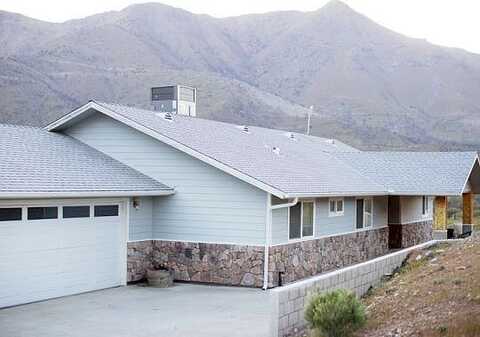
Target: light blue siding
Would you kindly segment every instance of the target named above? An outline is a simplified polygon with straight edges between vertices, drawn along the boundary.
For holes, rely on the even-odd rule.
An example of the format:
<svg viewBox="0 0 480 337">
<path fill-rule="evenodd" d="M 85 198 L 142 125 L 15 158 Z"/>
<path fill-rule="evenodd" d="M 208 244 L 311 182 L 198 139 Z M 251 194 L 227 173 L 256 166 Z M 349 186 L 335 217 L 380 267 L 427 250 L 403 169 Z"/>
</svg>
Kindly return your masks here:
<svg viewBox="0 0 480 337">
<path fill-rule="evenodd" d="M 129 240 L 147 240 L 152 238 L 153 232 L 152 224 L 153 216 L 153 197 L 140 197 L 142 198 L 137 198 L 139 206 L 137 209 L 133 208 L 133 204 L 134 203 L 130 202 L 129 216 Z"/>
<path fill-rule="evenodd" d="M 329 216 L 328 207 L 328 198 L 317 198 L 315 201 L 315 237 L 326 236 L 351 232 L 356 230 L 356 197 L 344 197 L 344 214 L 340 216 Z M 272 210 L 272 244 L 280 244 L 288 242 L 288 211 L 285 207 L 285 209 Z M 373 227 L 382 227 L 387 225 L 387 196 L 373 197 Z"/>
<path fill-rule="evenodd" d="M 277 244 L 284 243 L 288 238 L 288 208 L 281 208 L 272 210 L 272 244 Z"/>
<path fill-rule="evenodd" d="M 388 225 L 388 197 L 386 196 L 380 196 L 378 197 L 374 197 L 373 200 L 373 226 L 376 227 L 382 227 Z"/>
<path fill-rule="evenodd" d="M 152 213 L 153 220 L 152 233 L 153 238 L 160 239 L 201 242 L 249 244 L 263 244 L 265 240 L 265 229 L 267 193 L 167 145 L 108 117 L 97 114 L 66 130 L 66 133 L 153 178 L 176 189 L 174 196 L 154 197 Z M 134 231 L 134 237 L 143 237 L 148 231 Z M 149 223 L 144 217 L 143 223 Z M 137 227 L 146 228 L 144 224 Z"/>
<path fill-rule="evenodd" d="M 344 198 L 344 215 L 338 216 L 329 216 L 329 198 L 320 198 L 316 200 L 316 224 L 315 228 L 316 236 L 320 236 L 336 234 L 350 232 L 355 230 L 355 221 L 356 217 L 355 210 L 355 198 L 351 197 L 347 198 Z"/>
</svg>

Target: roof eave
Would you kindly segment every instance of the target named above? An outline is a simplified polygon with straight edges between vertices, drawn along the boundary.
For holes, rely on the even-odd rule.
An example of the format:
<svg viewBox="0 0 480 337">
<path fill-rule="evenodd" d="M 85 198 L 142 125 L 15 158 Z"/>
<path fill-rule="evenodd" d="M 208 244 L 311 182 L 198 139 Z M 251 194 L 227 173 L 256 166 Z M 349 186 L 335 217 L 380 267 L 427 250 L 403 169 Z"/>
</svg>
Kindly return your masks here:
<svg viewBox="0 0 480 337">
<path fill-rule="evenodd" d="M 288 193 L 285 198 L 307 198 L 330 197 L 346 197 L 367 196 L 383 196 L 388 195 L 388 192 L 384 191 L 362 192 L 355 192 L 351 191 L 349 192 L 334 192 L 312 193 Z"/>
<path fill-rule="evenodd" d="M 393 191 L 388 193 L 388 195 L 395 196 L 458 196 L 462 195 L 462 191 L 426 191 L 422 192 L 414 191 L 403 191 L 397 192 Z"/>
<path fill-rule="evenodd" d="M 60 130 L 62 126 L 63 126 L 70 121 L 77 117 L 81 115 L 86 111 L 92 108 L 96 110 L 97 110 L 96 107 L 100 107 L 97 103 L 93 101 L 89 101 L 89 102 L 73 110 L 67 114 L 50 123 L 44 127 L 45 130 L 50 131 L 55 131 Z"/>
<path fill-rule="evenodd" d="M 333 197 L 357 197 L 380 196 L 441 196 L 458 196 L 462 195 L 462 191 L 427 191 L 423 192 L 415 191 L 379 191 L 375 192 L 336 192 L 314 193 L 288 193 L 283 199 L 302 198 L 310 198 Z"/>
<path fill-rule="evenodd" d="M 38 199 L 61 198 L 85 198 L 108 197 L 126 197 L 149 196 L 166 196 L 174 194 L 176 192 L 171 189 L 166 189 L 164 190 L 148 190 L 126 191 L 70 191 L 66 192 L 58 191 L 34 192 L 0 192 L 0 199 Z"/>
<path fill-rule="evenodd" d="M 467 185 L 474 168 L 476 163 L 479 162 L 479 158 L 477 153 L 475 151 L 475 154 L 474 159 L 468 174 L 465 180 L 464 184 L 462 188 L 462 193 L 464 193 L 466 191 Z"/>
</svg>

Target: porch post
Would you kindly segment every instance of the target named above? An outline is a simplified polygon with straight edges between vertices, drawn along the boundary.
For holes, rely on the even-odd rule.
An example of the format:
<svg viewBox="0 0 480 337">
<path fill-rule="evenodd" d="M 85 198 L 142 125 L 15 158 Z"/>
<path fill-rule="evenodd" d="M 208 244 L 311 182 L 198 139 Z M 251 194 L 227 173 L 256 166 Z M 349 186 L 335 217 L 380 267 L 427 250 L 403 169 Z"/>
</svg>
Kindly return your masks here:
<svg viewBox="0 0 480 337">
<path fill-rule="evenodd" d="M 463 193 L 463 224 L 466 225 L 473 225 L 474 221 L 474 198 L 473 193 L 469 192 L 467 193 Z"/>
<path fill-rule="evenodd" d="M 435 239 L 447 239 L 447 196 L 436 196 L 434 203 L 434 214 L 433 237 Z"/>
</svg>

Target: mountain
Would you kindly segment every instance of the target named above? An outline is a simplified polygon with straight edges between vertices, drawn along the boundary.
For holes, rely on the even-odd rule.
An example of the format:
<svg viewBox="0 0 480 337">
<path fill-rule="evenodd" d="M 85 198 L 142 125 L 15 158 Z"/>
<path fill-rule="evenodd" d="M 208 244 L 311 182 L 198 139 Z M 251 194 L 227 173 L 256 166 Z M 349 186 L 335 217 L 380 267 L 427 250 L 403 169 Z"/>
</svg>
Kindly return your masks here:
<svg viewBox="0 0 480 337">
<path fill-rule="evenodd" d="M 0 122 L 42 125 L 90 99 L 98 99 L 148 107 L 149 86 L 182 83 L 198 87 L 198 113 L 202 117 L 244 124 L 252 124 L 300 131 L 305 129 L 307 107 L 313 105 L 312 134 L 337 138 L 365 149 L 477 149 L 480 145 L 480 56 L 462 50 L 436 46 L 421 40 L 406 37 L 382 27 L 338 1 L 333 1 L 315 12 L 276 12 L 219 19 L 155 3 L 133 5 L 123 10 L 104 13 L 59 24 L 45 22 L 6 12 L 0 14 Z"/>
</svg>

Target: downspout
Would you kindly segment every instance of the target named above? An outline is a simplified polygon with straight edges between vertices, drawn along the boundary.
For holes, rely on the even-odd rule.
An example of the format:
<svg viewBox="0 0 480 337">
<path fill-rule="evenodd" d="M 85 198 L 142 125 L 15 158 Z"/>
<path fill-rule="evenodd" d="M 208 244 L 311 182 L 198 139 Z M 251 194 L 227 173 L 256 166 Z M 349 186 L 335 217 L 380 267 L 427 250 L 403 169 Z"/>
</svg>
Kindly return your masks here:
<svg viewBox="0 0 480 337">
<path fill-rule="evenodd" d="M 272 210 L 295 206 L 298 202 L 298 197 L 294 198 L 293 202 L 283 204 L 271 205 L 271 194 L 267 194 L 267 209 L 266 220 L 265 237 L 264 260 L 264 271 L 263 290 L 268 290 L 268 280 L 269 258 L 269 247 L 271 243 L 272 225 Z"/>
</svg>

